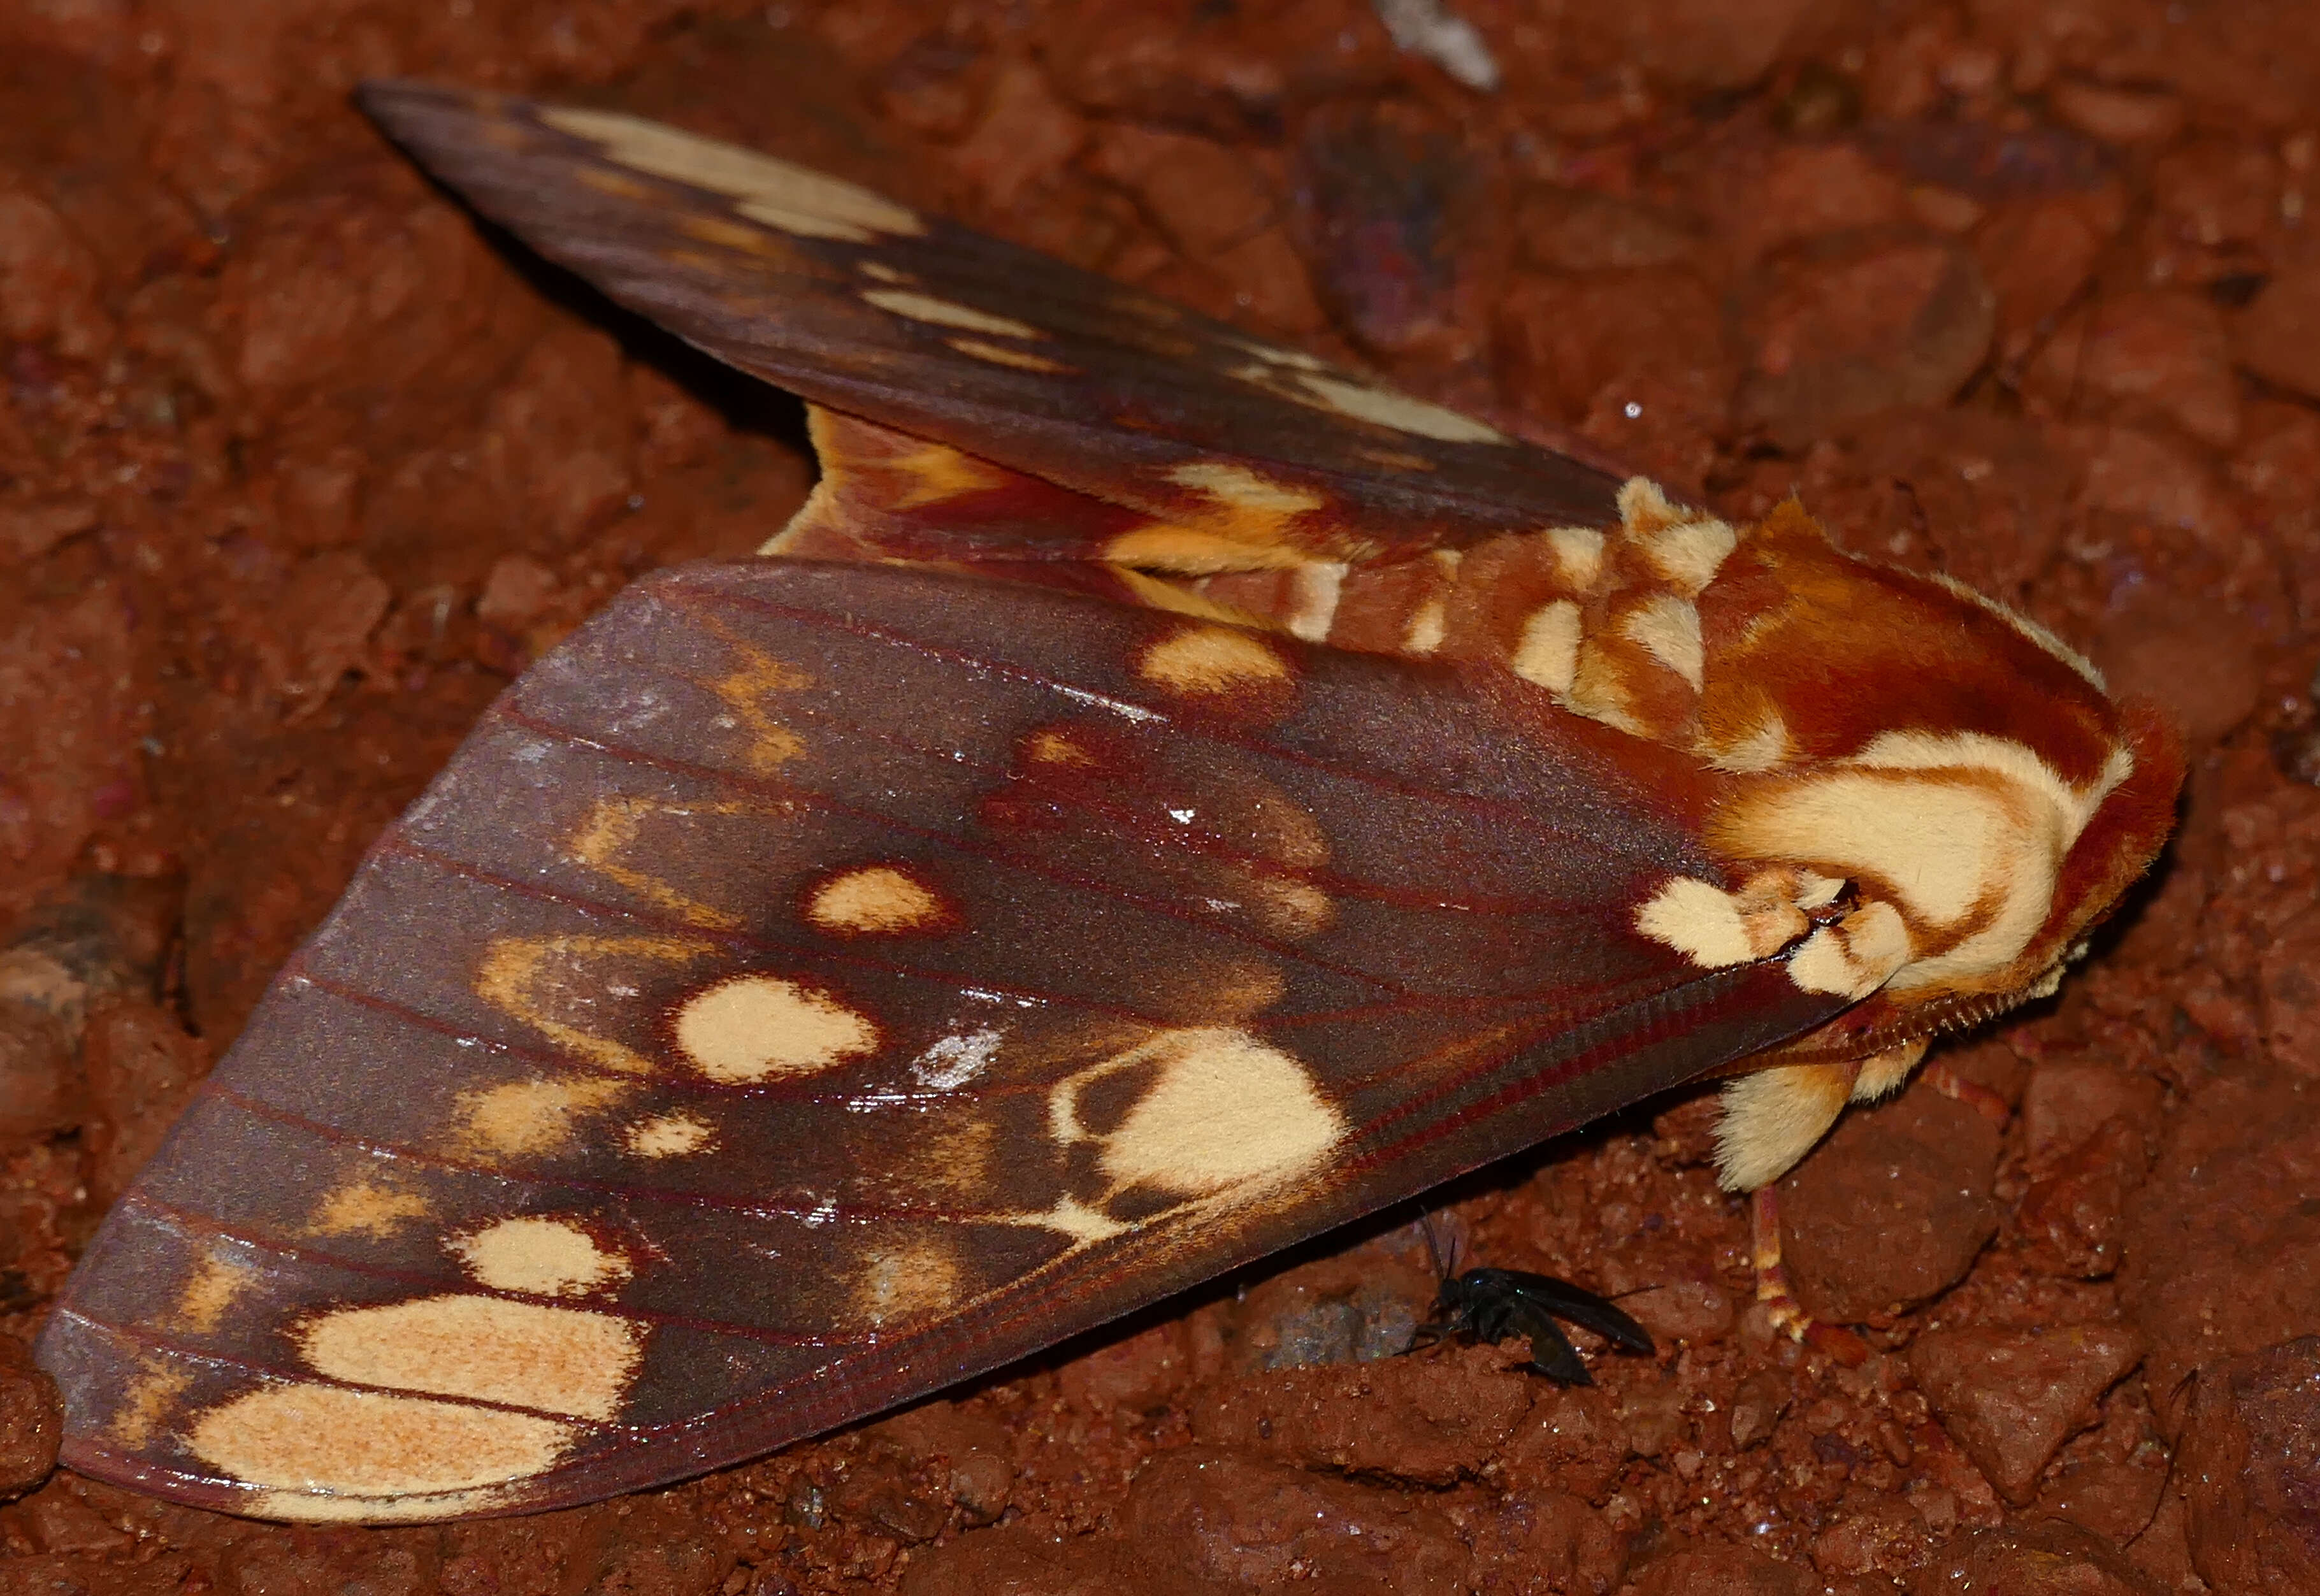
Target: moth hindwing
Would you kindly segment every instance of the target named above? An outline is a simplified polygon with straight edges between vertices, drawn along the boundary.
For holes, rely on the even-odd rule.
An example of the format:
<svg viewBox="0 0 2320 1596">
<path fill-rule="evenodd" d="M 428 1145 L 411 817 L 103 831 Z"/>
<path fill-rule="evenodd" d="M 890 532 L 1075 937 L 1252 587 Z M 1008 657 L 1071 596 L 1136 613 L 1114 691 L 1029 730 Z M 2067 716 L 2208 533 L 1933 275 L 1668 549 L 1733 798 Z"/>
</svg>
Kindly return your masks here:
<svg viewBox="0 0 2320 1596">
<path fill-rule="evenodd" d="M 422 799 L 390 829 L 86 1255 L 40 1346 L 66 1392 L 70 1465 L 192 1502 L 284 1519 L 428 1519 L 569 1504 L 743 1458 L 962 1379 L 1691 1076 L 1744 1066 L 1726 1137 L 1726 1174 L 1754 1185 L 1800 1155 L 1850 1095 L 1895 1080 L 1931 1033 L 2038 992 L 2164 837 L 2180 764 L 2167 731 L 2043 630 L 1960 587 L 1851 560 L 1795 506 L 1741 528 L 1376 383 L 783 162 L 612 113 L 387 84 L 364 101 L 393 134 L 490 217 L 708 349 L 812 399 L 826 476 L 769 560 L 671 569 L 639 583 L 506 691 Z"/>
</svg>

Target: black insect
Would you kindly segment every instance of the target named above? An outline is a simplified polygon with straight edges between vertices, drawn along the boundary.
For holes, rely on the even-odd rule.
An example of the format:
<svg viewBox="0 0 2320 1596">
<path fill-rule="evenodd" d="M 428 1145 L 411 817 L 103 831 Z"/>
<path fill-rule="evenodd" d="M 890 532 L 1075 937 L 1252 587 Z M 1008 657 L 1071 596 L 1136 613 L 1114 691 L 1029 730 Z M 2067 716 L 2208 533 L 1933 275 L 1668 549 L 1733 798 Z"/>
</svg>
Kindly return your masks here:
<svg viewBox="0 0 2320 1596">
<path fill-rule="evenodd" d="M 1589 1369 L 1554 1320 L 1560 1319 L 1589 1328 L 1625 1350 L 1648 1355 L 1655 1350 L 1650 1336 L 1635 1319 L 1607 1299 L 1554 1277 L 1530 1272 L 1475 1266 L 1455 1274 L 1444 1274 L 1433 1311 L 1436 1318 L 1415 1328 L 1409 1351 L 1461 1334 L 1492 1344 L 1513 1335 L 1527 1338 L 1533 1356 L 1522 1368 L 1566 1385 L 1592 1384 Z"/>
</svg>

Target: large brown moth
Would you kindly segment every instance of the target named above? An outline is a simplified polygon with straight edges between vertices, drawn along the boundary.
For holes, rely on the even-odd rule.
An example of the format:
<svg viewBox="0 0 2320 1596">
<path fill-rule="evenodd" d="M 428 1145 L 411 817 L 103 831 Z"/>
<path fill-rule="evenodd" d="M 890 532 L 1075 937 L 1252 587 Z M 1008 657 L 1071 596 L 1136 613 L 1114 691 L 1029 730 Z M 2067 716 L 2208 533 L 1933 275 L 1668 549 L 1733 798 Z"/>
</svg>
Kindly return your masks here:
<svg viewBox="0 0 2320 1596">
<path fill-rule="evenodd" d="M 1799 1158 L 1849 1100 L 1891 1088 L 1935 1035 L 2044 992 L 2165 837 L 2181 769 L 2172 736 L 2044 629 L 1956 584 L 1853 559 L 1793 503 L 1744 527 L 1324 362 L 786 163 L 615 113 L 395 83 L 363 96 L 387 131 L 487 218 L 717 357 L 806 396 L 824 477 L 761 561 L 677 567 L 642 580 L 506 691 L 426 794 L 386 834 L 90 1249 L 40 1345 L 68 1399 L 70 1465 L 187 1501 L 276 1519 L 432 1519 L 562 1505 L 699 1473 L 938 1389 L 1671 1085 L 1728 1072 L 1723 1173 L 1754 1189 Z"/>
</svg>

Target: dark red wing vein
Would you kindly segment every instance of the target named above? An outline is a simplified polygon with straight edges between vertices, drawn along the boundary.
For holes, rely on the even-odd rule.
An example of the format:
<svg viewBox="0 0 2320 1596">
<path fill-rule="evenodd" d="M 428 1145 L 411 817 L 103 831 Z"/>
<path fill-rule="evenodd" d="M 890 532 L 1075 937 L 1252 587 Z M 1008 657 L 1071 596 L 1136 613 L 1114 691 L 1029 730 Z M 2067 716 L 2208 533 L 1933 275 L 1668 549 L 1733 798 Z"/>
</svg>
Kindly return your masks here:
<svg viewBox="0 0 2320 1596">
<path fill-rule="evenodd" d="M 1217 743 L 1329 775 L 1338 779 L 1436 804 L 1448 804 L 1507 823 L 1552 844 L 1576 836 L 1600 845 L 1600 838 L 1575 821 L 1568 829 L 1546 823 L 1552 817 L 1506 801 L 1405 779 L 1371 766 L 1352 765 L 1208 721 L 1196 722 L 1125 699 L 1140 714 L 1168 725 L 1178 737 Z M 852 616 L 840 617 L 731 593 L 673 588 L 659 595 L 666 601 L 721 604 L 812 623 L 827 630 L 876 640 L 929 658 L 1042 687 L 1065 697 L 1093 692 L 1020 665 L 992 660 L 916 639 Z M 870 726 L 819 715 L 806 706 L 806 714 L 920 753 L 948 757 L 947 753 L 915 746 Z M 1404 672 L 1425 668 L 1417 662 L 1397 661 Z M 1285 647 L 1290 639 L 1273 638 Z"/>
<path fill-rule="evenodd" d="M 181 1233 L 222 1238 L 294 1262 L 318 1264 L 349 1274 L 397 1284 L 433 1289 L 450 1287 L 466 1295 L 476 1295 L 560 1307 L 574 1306 L 562 1299 L 501 1290 L 447 1274 L 437 1274 L 358 1261 L 330 1250 L 291 1242 L 276 1233 L 226 1224 L 213 1216 L 132 1190 L 122 1199 L 123 1204 L 156 1214 Z M 782 1333 L 624 1303 L 616 1309 L 588 1303 L 585 1310 L 644 1324 L 691 1329 L 784 1347 L 842 1347 L 857 1344 L 854 1341 Z M 555 1184 L 572 1186 L 579 1183 L 558 1180 Z M 219 1095 L 234 1101 L 231 1093 Z"/>
<path fill-rule="evenodd" d="M 1178 900 L 1135 893 L 1105 879 L 1047 865 L 1037 855 L 911 825 L 799 787 L 633 749 L 559 726 L 521 710 L 496 712 L 530 732 L 595 748 L 640 767 L 688 775 L 751 795 L 778 797 L 825 812 L 878 824 L 898 835 L 947 848 L 958 854 L 1150 912 L 1264 951 L 1279 958 L 1415 1001 L 1400 984 L 1372 972 L 1324 960 L 1297 945 L 1264 938 L 1224 920 L 1202 917 Z M 741 946 L 820 951 L 825 944 L 787 941 L 745 933 L 709 933 L 695 925 L 528 886 L 426 849 L 424 856 L 460 867 L 479 882 L 505 882 L 511 893 L 533 893 L 547 900 L 705 938 L 726 938 Z M 865 966 L 915 977 L 926 974 L 920 968 L 889 966 L 863 955 L 843 956 Z M 946 975 L 942 978 L 982 987 L 991 984 L 975 976 Z M 397 839 L 389 848 L 421 857 L 421 846 Z M 1043 993 L 1029 994 L 1059 1006 L 1074 1002 Z M 1149 1018 L 1123 1009 L 1124 1016 L 1141 1020 Z"/>
<path fill-rule="evenodd" d="M 636 1186 L 563 1173 L 532 1174 L 518 1165 L 478 1163 L 401 1143 L 357 1135 L 206 1080 L 195 1091 L 195 1101 L 205 1098 L 229 1102 L 255 1118 L 299 1129 L 332 1144 L 427 1167 L 584 1192 L 629 1202 L 731 1213 L 754 1218 L 806 1219 L 817 1211 L 852 1222 L 925 1221 L 966 1225 L 1008 1223 L 1011 1216 L 912 1206 L 794 1207 L 729 1198 L 700 1192 Z"/>
<path fill-rule="evenodd" d="M 262 1380 L 286 1384 L 336 1386 L 350 1390 L 409 1394 L 405 1389 L 350 1382 L 301 1368 L 294 1371 L 267 1362 L 196 1348 L 145 1327 L 124 1325 L 93 1315 L 62 1301 L 54 1309 L 55 1317 L 73 1319 L 118 1340 L 150 1347 L 172 1357 L 249 1374 Z M 469 1396 L 431 1392 L 425 1393 L 431 1399 L 464 1406 L 550 1418 L 605 1436 L 635 1433 L 626 1427 L 612 1426 L 567 1413 L 539 1410 Z"/>
</svg>

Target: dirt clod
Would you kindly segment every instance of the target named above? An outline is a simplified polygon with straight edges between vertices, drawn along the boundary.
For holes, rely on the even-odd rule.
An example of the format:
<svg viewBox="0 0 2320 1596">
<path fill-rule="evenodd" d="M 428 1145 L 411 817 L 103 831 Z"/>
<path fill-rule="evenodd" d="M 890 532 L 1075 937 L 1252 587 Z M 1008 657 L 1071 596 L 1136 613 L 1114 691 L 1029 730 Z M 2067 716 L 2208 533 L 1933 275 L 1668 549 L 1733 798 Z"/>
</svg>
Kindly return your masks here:
<svg viewBox="0 0 2320 1596">
<path fill-rule="evenodd" d="M 2048 1331 L 1934 1330 L 1918 1337 L 1910 1348 L 1909 1369 L 1945 1428 L 2007 1500 L 2020 1506 L 2033 1499 L 2039 1474 L 2069 1436 L 2093 1419 L 2096 1400 L 2137 1363 L 2143 1350 L 2140 1336 L 2120 1326 L 2089 1325 Z"/>
</svg>

